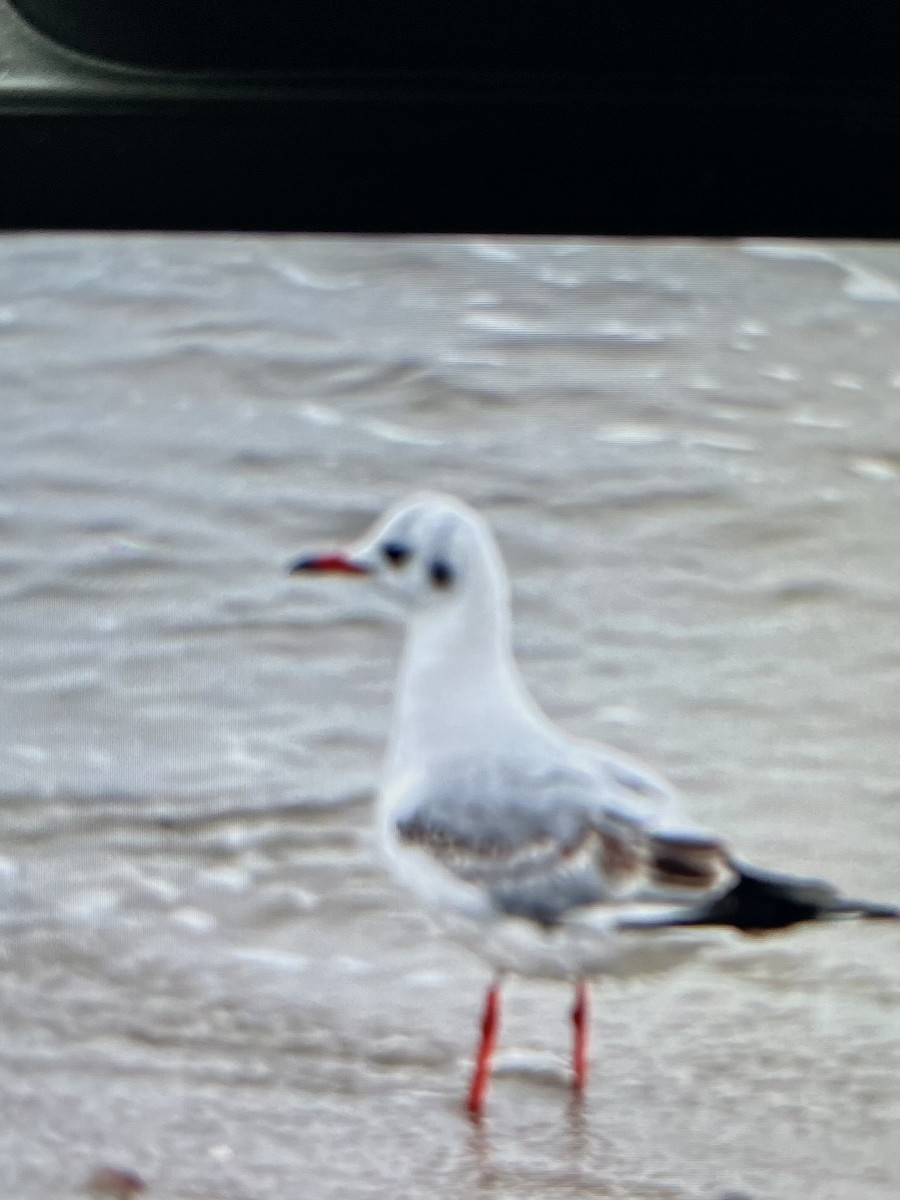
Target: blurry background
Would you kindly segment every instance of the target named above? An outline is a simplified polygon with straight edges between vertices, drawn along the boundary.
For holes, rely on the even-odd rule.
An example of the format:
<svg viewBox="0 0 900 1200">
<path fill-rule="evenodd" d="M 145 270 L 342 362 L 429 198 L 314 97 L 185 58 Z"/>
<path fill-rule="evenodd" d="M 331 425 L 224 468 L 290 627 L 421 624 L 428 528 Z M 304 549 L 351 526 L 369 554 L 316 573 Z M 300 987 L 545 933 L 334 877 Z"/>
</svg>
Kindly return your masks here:
<svg viewBox="0 0 900 1200">
<path fill-rule="evenodd" d="M 738 1189 L 754 1197 L 896 1197 L 900 1106 L 899 932 L 887 927 L 834 927 L 752 942 L 665 979 L 598 988 L 595 1078 L 583 1113 L 571 1112 L 565 1085 L 568 993 L 548 985 L 513 985 L 490 1118 L 477 1136 L 457 1111 L 485 969 L 437 935 L 375 867 L 370 812 L 402 631 L 353 581 L 287 579 L 284 565 L 301 550 L 355 535 L 390 501 L 421 486 L 453 491 L 477 506 L 495 527 L 512 574 L 518 658 L 540 704 L 576 734 L 601 738 L 645 758 L 686 791 L 693 815 L 727 834 L 749 861 L 826 877 L 871 900 L 898 900 L 898 498 L 900 483 L 900 246 L 25 235 L 0 239 L 0 543 L 2 738 L 0 853 L 0 1192 L 27 1200 L 73 1195 L 98 1164 L 137 1169 L 155 1196 L 243 1200 L 364 1196 L 710 1198 Z"/>
</svg>

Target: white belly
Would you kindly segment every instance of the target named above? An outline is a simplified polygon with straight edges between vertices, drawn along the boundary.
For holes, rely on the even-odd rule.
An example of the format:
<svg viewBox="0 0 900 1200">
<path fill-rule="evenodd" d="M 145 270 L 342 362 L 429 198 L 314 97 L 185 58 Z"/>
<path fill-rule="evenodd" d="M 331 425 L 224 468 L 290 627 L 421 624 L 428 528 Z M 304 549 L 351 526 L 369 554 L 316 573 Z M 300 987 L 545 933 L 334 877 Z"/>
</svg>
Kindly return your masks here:
<svg viewBox="0 0 900 1200">
<path fill-rule="evenodd" d="M 584 920 L 565 922 L 548 929 L 526 919 L 495 914 L 487 919 L 476 919 L 441 911 L 434 913 L 439 927 L 481 957 L 496 971 L 537 978 L 570 980 L 604 976 L 626 978 L 670 971 L 723 940 L 722 930 L 649 930 L 645 932 L 620 932 L 607 922 Z"/>
</svg>

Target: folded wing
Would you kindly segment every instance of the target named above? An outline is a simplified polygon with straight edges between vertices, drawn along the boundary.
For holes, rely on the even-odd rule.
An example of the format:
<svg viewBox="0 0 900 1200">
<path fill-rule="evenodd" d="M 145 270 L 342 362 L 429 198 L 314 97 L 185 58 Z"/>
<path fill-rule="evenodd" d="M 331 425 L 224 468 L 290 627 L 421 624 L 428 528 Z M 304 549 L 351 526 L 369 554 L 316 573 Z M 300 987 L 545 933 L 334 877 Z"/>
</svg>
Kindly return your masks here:
<svg viewBox="0 0 900 1200">
<path fill-rule="evenodd" d="M 726 848 L 717 839 L 657 830 L 625 812 L 618 795 L 599 795 L 595 778 L 568 770 L 529 771 L 527 763 L 476 771 L 467 765 L 442 765 L 440 787 L 424 785 L 417 801 L 396 818 L 395 835 L 408 850 L 418 850 L 445 872 L 482 890 L 496 911 L 553 927 L 575 910 L 606 905 L 611 911 L 653 902 L 671 904 L 675 914 L 721 894 L 735 878 Z"/>
</svg>

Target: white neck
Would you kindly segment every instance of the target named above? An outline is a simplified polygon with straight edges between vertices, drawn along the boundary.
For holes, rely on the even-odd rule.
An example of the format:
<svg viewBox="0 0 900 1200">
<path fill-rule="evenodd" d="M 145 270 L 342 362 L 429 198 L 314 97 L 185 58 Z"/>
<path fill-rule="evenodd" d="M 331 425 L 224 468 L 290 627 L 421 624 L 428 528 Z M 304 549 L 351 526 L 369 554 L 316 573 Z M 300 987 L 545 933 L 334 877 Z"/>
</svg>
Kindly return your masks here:
<svg viewBox="0 0 900 1200">
<path fill-rule="evenodd" d="M 408 632 L 399 682 L 388 762 L 390 771 L 429 766 L 436 759 L 458 756 L 479 745 L 500 746 L 544 719 L 525 688 L 512 655 L 510 619 L 505 582 L 487 571 L 484 578 L 468 580 L 467 592 L 413 618 Z"/>
</svg>

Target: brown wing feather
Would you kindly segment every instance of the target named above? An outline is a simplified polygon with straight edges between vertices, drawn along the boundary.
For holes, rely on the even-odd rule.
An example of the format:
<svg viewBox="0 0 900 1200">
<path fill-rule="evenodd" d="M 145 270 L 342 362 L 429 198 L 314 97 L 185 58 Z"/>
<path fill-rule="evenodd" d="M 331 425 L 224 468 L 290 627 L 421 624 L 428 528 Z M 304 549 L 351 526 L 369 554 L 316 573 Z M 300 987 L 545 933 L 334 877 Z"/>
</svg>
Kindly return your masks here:
<svg viewBox="0 0 900 1200">
<path fill-rule="evenodd" d="M 399 821 L 396 827 L 400 840 L 423 851 L 457 877 L 484 888 L 499 911 L 529 918 L 545 925 L 553 925 L 572 909 L 605 903 L 620 903 L 627 898 L 677 890 L 693 895 L 710 890 L 731 877 L 725 848 L 715 840 L 681 835 L 650 834 L 639 825 L 611 817 L 601 828 L 596 819 L 579 821 L 553 835 L 533 828 L 513 839 L 448 828 L 433 812 L 419 810 Z"/>
<path fill-rule="evenodd" d="M 663 888 L 681 888 L 697 891 L 707 891 L 725 884 L 735 876 L 728 851 L 723 843 L 714 839 L 694 838 L 673 834 L 657 834 L 650 838 L 650 866 L 649 879 L 651 884 Z"/>
</svg>

